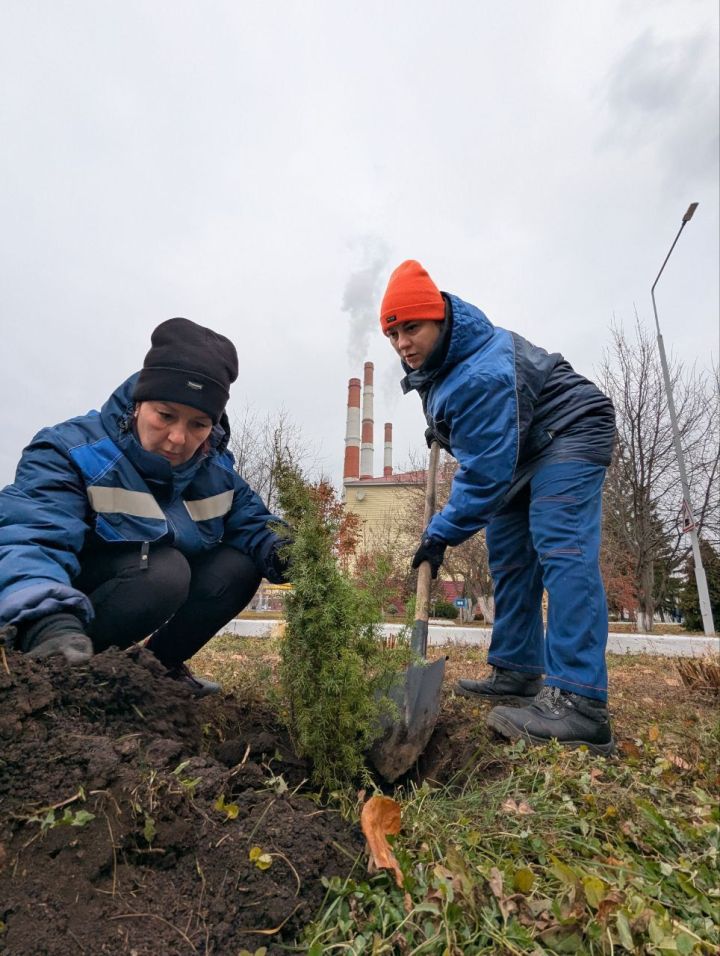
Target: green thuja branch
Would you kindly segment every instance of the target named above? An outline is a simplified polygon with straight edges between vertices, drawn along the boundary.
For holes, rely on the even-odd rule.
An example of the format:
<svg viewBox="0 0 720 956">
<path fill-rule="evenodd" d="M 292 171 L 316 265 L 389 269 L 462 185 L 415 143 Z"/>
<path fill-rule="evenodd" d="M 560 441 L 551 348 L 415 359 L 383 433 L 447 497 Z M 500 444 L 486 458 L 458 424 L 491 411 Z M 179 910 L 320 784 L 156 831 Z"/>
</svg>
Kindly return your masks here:
<svg viewBox="0 0 720 956">
<path fill-rule="evenodd" d="M 293 589 L 286 603 L 287 626 L 281 647 L 281 681 L 289 703 L 290 725 L 300 754 L 312 759 L 315 783 L 332 788 L 343 786 L 364 771 L 366 751 L 378 735 L 381 712 L 391 706 L 383 695 L 402 663 L 399 652 L 388 652 L 379 641 L 380 603 L 373 594 L 354 585 L 337 561 L 352 534 L 351 522 L 329 483 L 308 484 L 295 468 L 281 465 L 278 469 L 279 503 L 292 537 L 286 548 L 291 560 L 290 576 Z"/>
</svg>

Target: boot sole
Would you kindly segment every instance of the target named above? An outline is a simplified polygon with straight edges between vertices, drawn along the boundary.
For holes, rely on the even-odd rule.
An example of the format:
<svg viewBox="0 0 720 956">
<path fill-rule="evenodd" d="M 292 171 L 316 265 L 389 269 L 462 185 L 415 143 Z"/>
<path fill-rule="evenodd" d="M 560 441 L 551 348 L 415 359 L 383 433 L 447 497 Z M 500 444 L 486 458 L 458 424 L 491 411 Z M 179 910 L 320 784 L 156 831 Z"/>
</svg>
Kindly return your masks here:
<svg viewBox="0 0 720 956">
<path fill-rule="evenodd" d="M 487 701 L 493 701 L 498 702 L 505 701 L 525 704 L 534 700 L 536 695 L 520 695 L 506 694 L 502 695 L 498 694 L 479 693 L 475 692 L 456 684 L 453 691 L 459 696 L 465 697 L 469 699 Z"/>
<path fill-rule="evenodd" d="M 538 737 L 520 729 L 500 715 L 491 714 L 487 717 L 487 725 L 502 736 L 513 741 L 521 739 L 537 745 L 546 745 L 551 739 L 556 741 L 562 746 L 572 749 L 577 749 L 584 746 L 592 753 L 604 756 L 611 756 L 615 751 L 615 742 L 612 738 L 610 742 L 603 744 L 599 744 L 581 740 L 559 740 L 555 738 Z"/>
<path fill-rule="evenodd" d="M 196 692 L 192 692 L 195 698 L 202 698 L 214 695 L 220 693 L 221 689 L 219 686 L 217 689 L 204 689 L 201 691 Z"/>
<path fill-rule="evenodd" d="M 180 680 L 176 678 L 169 678 L 175 681 L 176 684 L 184 688 L 196 699 L 202 698 L 221 693 L 222 687 L 220 686 L 209 688 L 205 686 L 194 687 L 187 681 Z"/>
</svg>

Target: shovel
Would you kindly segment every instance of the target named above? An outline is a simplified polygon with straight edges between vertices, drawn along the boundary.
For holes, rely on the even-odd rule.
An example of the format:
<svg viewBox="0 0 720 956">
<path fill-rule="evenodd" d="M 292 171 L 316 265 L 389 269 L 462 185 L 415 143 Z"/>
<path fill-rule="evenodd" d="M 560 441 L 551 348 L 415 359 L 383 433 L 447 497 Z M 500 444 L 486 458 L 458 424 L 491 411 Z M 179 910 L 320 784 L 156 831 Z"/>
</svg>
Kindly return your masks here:
<svg viewBox="0 0 720 956">
<path fill-rule="evenodd" d="M 398 717 L 383 722 L 383 735 L 374 743 L 370 753 L 370 758 L 378 773 L 386 780 L 391 783 L 410 769 L 427 745 L 438 718 L 441 702 L 441 690 L 446 660 L 442 658 L 430 664 L 426 663 L 428 636 L 429 599 L 431 579 L 431 564 L 423 561 L 418 570 L 415 617 L 410 645 L 415 659 L 386 694 L 397 705 Z M 435 492 L 439 445 L 434 441 L 431 446 L 427 475 L 424 521 L 425 528 L 435 512 Z"/>
</svg>

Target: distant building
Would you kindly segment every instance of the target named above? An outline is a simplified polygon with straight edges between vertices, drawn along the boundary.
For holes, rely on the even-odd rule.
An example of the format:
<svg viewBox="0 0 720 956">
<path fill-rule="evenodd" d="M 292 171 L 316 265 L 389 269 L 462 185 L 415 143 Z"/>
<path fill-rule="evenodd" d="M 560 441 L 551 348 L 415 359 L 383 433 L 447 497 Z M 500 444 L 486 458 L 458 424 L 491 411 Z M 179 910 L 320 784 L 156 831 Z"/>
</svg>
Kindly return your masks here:
<svg viewBox="0 0 720 956">
<path fill-rule="evenodd" d="M 292 590 L 292 586 L 288 584 L 275 585 L 263 579 L 256 593 L 251 600 L 248 606 L 248 610 L 253 611 L 283 611 L 285 606 L 285 600 L 287 596 Z"/>
<path fill-rule="evenodd" d="M 374 551 L 388 548 L 411 555 L 415 541 L 410 539 L 404 527 L 404 517 L 411 503 L 417 503 L 419 491 L 425 484 L 425 471 L 416 471 L 394 474 L 392 460 L 392 423 L 384 423 L 383 474 L 374 476 L 374 364 L 366 361 L 362 386 L 362 411 L 361 406 L 361 382 L 359 378 L 351 378 L 348 384 L 347 417 L 343 479 L 343 497 L 347 510 L 360 518 L 360 551 Z"/>
<path fill-rule="evenodd" d="M 360 538 L 358 554 L 387 550 L 409 563 L 418 543 L 416 534 L 408 534 L 408 510 L 422 507 L 426 477 L 425 470 L 393 473 L 392 423 L 384 423 L 383 464 L 382 475 L 374 475 L 374 363 L 365 362 L 363 381 L 358 378 L 351 378 L 348 383 L 347 413 L 343 478 L 343 499 L 346 509 L 360 519 Z M 464 595 L 464 582 L 444 579 L 442 570 L 434 591 L 453 604 Z"/>
</svg>

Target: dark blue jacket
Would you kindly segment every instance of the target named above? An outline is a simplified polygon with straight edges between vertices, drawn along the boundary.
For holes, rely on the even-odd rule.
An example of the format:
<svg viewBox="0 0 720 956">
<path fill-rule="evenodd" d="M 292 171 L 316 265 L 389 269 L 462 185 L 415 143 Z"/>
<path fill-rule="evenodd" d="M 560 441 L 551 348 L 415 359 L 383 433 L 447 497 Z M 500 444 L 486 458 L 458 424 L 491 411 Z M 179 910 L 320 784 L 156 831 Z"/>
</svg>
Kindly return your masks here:
<svg viewBox="0 0 720 956">
<path fill-rule="evenodd" d="M 447 505 L 431 519 L 427 533 L 451 545 L 459 544 L 488 524 L 493 514 L 525 483 L 540 463 L 562 460 L 581 460 L 607 466 L 610 462 L 614 437 L 614 409 L 609 399 L 591 382 L 579 375 L 559 353 L 550 354 L 515 333 L 493 326 L 481 310 L 455 296 L 443 293 L 448 304 L 446 338 L 420 369 L 408 373 L 402 384 L 404 392 L 417 389 L 421 395 L 430 433 L 459 463 Z"/>
<path fill-rule="evenodd" d="M 208 450 L 199 450 L 188 463 L 174 468 L 163 457 L 144 450 L 133 433 L 133 393 L 137 373 L 120 386 L 99 411 L 93 411 L 39 432 L 24 451 L 13 483 L 0 491 L 0 625 L 27 621 L 60 611 L 73 611 L 87 624 L 94 614 L 89 598 L 72 585 L 80 570 L 79 555 L 85 547 L 111 547 L 117 543 L 164 543 L 190 556 L 212 548 L 222 542 L 252 556 L 260 572 L 275 581 L 270 554 L 279 539 L 267 525 L 274 520 L 261 499 L 233 469 L 233 456 L 225 449 L 230 436 L 226 418 L 212 429 Z"/>
</svg>

